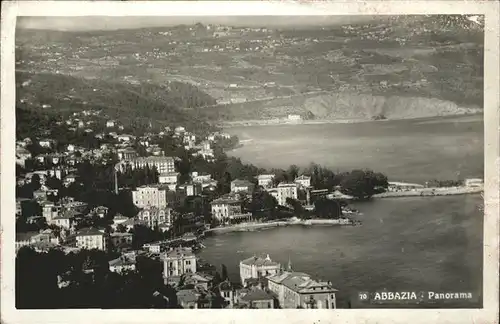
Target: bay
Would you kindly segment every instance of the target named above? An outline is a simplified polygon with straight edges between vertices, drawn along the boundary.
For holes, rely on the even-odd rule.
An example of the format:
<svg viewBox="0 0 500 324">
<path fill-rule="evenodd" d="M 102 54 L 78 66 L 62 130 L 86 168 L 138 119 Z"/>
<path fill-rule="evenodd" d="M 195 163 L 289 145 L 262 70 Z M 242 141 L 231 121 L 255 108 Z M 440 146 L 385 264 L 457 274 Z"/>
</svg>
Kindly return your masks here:
<svg viewBox="0 0 500 324">
<path fill-rule="evenodd" d="M 218 266 L 225 264 L 232 280 L 239 281 L 239 261 L 256 254 L 268 253 L 275 260 L 285 264 L 291 259 L 294 270 L 306 272 L 315 277 L 331 281 L 339 291 L 339 307 L 347 307 L 358 291 L 393 290 L 403 291 L 474 292 L 474 303 L 457 303 L 455 307 L 481 307 L 483 248 L 483 203 L 481 195 L 460 195 L 462 196 L 380 199 L 354 205 L 365 215 L 357 216 L 364 224 L 359 227 L 313 227 L 289 226 L 254 232 L 238 232 L 207 238 L 200 256 Z M 431 179 L 463 179 L 469 177 L 483 177 L 484 134 L 482 115 L 446 117 L 347 124 L 318 124 L 234 127 L 225 130 L 244 141 L 244 146 L 229 153 L 260 167 L 287 167 L 291 164 L 305 166 L 314 162 L 343 172 L 357 168 L 368 168 L 385 173 L 392 181 L 409 181 L 421 183 Z"/>
<path fill-rule="evenodd" d="M 199 255 L 220 268 L 222 264 L 227 266 L 231 280 L 239 281 L 239 261 L 254 255 L 269 254 L 272 259 L 286 265 L 290 257 L 294 270 L 305 272 L 315 277 L 331 281 L 339 291 L 339 307 L 346 307 L 350 299 L 361 291 L 373 291 L 385 289 L 401 291 L 416 291 L 473 292 L 475 296 L 481 296 L 482 278 L 482 266 L 483 218 L 481 210 L 482 200 L 480 194 L 442 197 L 381 199 L 355 205 L 364 215 L 358 217 L 364 224 L 358 227 L 338 227 L 332 226 L 316 227 L 288 226 L 254 232 L 236 232 L 207 238 L 204 242 L 205 247 Z M 476 303 L 460 304 L 460 307 L 480 307 L 480 299 L 475 299 Z"/>
<path fill-rule="evenodd" d="M 260 167 L 276 167 L 287 168 L 291 163 L 303 167 L 313 162 L 341 171 L 349 171 L 356 168 L 366 168 L 385 173 L 392 181 L 409 181 L 421 183 L 432 179 L 453 180 L 471 177 L 483 177 L 484 133 L 482 115 L 444 117 L 345 124 L 314 124 L 234 127 L 226 130 L 230 134 L 238 136 L 243 142 L 243 146 L 230 152 L 230 155 L 241 158 L 244 162 L 254 164 Z"/>
</svg>

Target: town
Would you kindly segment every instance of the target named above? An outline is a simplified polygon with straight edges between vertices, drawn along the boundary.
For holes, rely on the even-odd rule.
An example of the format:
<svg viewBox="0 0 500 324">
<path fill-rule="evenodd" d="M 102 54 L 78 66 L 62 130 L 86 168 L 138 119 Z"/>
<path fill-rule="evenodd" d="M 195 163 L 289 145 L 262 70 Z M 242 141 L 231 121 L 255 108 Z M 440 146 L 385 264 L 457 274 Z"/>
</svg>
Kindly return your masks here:
<svg viewBox="0 0 500 324">
<path fill-rule="evenodd" d="M 140 284 L 145 277 L 156 277 L 145 300 L 152 300 L 142 307 L 222 308 L 336 308 L 336 290 L 333 284 L 292 269 L 291 261 L 285 266 L 271 259 L 269 255 L 250 256 L 240 262 L 240 282 L 230 282 L 225 264 L 219 272 L 216 267 L 198 257 L 195 252 L 203 248 L 202 240 L 206 235 L 271 226 L 275 224 L 322 224 L 355 225 L 360 223 L 348 217 L 358 212 L 349 207 L 349 199 L 366 199 L 372 196 L 423 195 L 424 190 L 437 190 L 414 184 L 388 182 L 384 174 L 359 170 L 338 174 L 316 165 L 301 169 L 293 165 L 287 170 L 263 170 L 227 156 L 224 151 L 239 145 L 238 138 L 217 130 L 203 136 L 182 126 L 168 127 L 157 131 L 148 126 L 143 135 L 131 135 L 120 122 L 106 118 L 98 111 L 85 110 L 66 119 L 52 116 L 44 119 L 35 113 L 18 109 L 18 136 L 16 154 L 17 193 L 16 210 L 16 245 L 19 267 L 37 267 L 48 258 L 60 264 L 52 269 L 43 282 L 52 282 L 63 296 L 71 295 L 86 285 L 97 285 L 111 274 Z M 482 179 L 467 179 L 464 186 L 475 192 L 482 187 Z M 433 183 L 432 187 L 448 188 L 462 184 L 448 181 Z M 21 278 L 27 294 L 38 285 L 30 286 Z M 23 291 L 20 287 L 19 295 L 21 307 Z M 106 308 L 102 303 L 96 302 L 93 306 Z M 132 307 L 124 303 L 116 307 Z M 29 124 L 39 125 L 35 130 Z"/>
<path fill-rule="evenodd" d="M 332 284 L 304 273 L 292 271 L 291 264 L 285 267 L 266 256 L 253 256 L 240 262 L 241 283 L 230 283 L 225 265 L 222 272 L 208 262 L 197 257 L 195 252 L 203 247 L 203 236 L 216 234 L 218 230 L 231 230 L 280 222 L 320 221 L 348 225 L 356 224 L 346 216 L 357 212 L 344 200 L 352 195 L 368 196 L 387 189 L 387 179 L 383 174 L 359 170 L 339 175 L 314 164 L 304 175 L 293 165 L 287 170 L 264 170 L 227 156 L 224 151 L 238 145 L 238 138 L 217 130 L 203 137 L 181 126 L 156 131 L 148 127 L 143 135 L 130 135 L 125 125 L 100 115 L 99 111 L 85 110 L 66 118 L 43 115 L 18 109 L 16 161 L 16 241 L 17 261 L 28 267 L 53 254 L 59 255 L 62 264 L 54 268 L 58 289 L 65 293 L 84 285 L 78 274 L 97 280 L 97 273 L 129 274 L 149 268 L 140 263 L 163 264 L 161 275 L 164 287 L 169 287 L 171 295 L 154 290 L 150 298 L 165 300 L 164 307 L 203 308 L 211 307 L 252 308 L 335 308 L 335 289 Z M 360 188 L 358 179 L 370 177 L 372 188 Z M 23 288 L 18 289 L 22 307 Z M 81 263 L 65 262 L 76 259 Z M 44 283 L 54 281 L 45 277 Z"/>
</svg>

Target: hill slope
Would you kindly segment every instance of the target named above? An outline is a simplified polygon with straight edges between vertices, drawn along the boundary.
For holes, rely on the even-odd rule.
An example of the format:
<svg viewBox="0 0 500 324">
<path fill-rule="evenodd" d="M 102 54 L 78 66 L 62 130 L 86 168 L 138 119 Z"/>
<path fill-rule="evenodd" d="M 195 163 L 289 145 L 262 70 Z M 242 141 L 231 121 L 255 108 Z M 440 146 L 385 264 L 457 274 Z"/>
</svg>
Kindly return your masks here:
<svg viewBox="0 0 500 324">
<path fill-rule="evenodd" d="M 117 119 L 127 123 L 142 118 L 154 123 L 161 122 L 165 125 L 191 124 L 203 123 L 203 120 L 195 120 L 184 108 L 194 108 L 214 104 L 215 100 L 205 93 L 190 85 L 177 82 L 170 82 L 163 86 L 151 84 L 145 84 L 137 85 L 109 82 L 93 79 L 86 79 L 57 74 L 16 72 L 16 90 L 18 106 L 34 110 L 66 114 L 85 109 L 101 110 L 108 117 Z M 44 105 L 51 106 L 43 109 Z"/>
</svg>

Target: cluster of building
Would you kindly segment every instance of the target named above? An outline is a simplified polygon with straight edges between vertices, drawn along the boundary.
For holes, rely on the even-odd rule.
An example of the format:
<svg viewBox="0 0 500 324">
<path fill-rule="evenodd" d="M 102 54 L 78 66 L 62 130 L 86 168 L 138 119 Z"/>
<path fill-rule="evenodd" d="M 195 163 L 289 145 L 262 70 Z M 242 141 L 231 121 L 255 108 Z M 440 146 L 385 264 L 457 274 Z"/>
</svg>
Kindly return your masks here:
<svg viewBox="0 0 500 324">
<path fill-rule="evenodd" d="M 241 261 L 239 265 L 240 273 L 240 283 L 232 282 L 227 278 L 214 287 L 213 275 L 197 266 L 197 258 L 190 249 L 178 248 L 165 252 L 161 257 L 164 267 L 163 275 L 165 283 L 177 289 L 177 295 L 178 303 L 184 308 L 208 308 L 212 306 L 210 302 L 215 299 L 216 295 L 224 300 L 223 307 L 228 308 L 253 308 L 262 309 L 285 308 L 305 308 L 336 309 L 336 296 L 337 290 L 333 287 L 331 282 L 316 280 L 306 273 L 293 271 L 290 260 L 286 269 L 279 263 L 273 260 L 268 256 L 253 256 Z M 185 288 L 188 284 L 190 288 Z"/>
</svg>

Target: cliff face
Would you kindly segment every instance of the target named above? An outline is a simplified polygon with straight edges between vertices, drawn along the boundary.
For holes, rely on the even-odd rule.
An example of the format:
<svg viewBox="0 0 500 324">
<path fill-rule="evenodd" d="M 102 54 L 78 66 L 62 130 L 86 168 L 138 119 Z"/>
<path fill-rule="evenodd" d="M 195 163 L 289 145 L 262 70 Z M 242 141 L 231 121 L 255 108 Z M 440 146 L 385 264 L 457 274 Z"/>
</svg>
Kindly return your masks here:
<svg viewBox="0 0 500 324">
<path fill-rule="evenodd" d="M 344 93 L 336 94 L 324 95 L 306 99 L 303 106 L 304 112 L 311 111 L 317 119 L 339 119 L 344 118 L 351 119 L 369 119 L 381 116 L 390 119 L 415 118 L 481 112 L 479 109 L 460 107 L 456 103 L 449 101 L 432 98 L 393 96 L 377 96 L 369 94 L 348 94 Z"/>
</svg>

